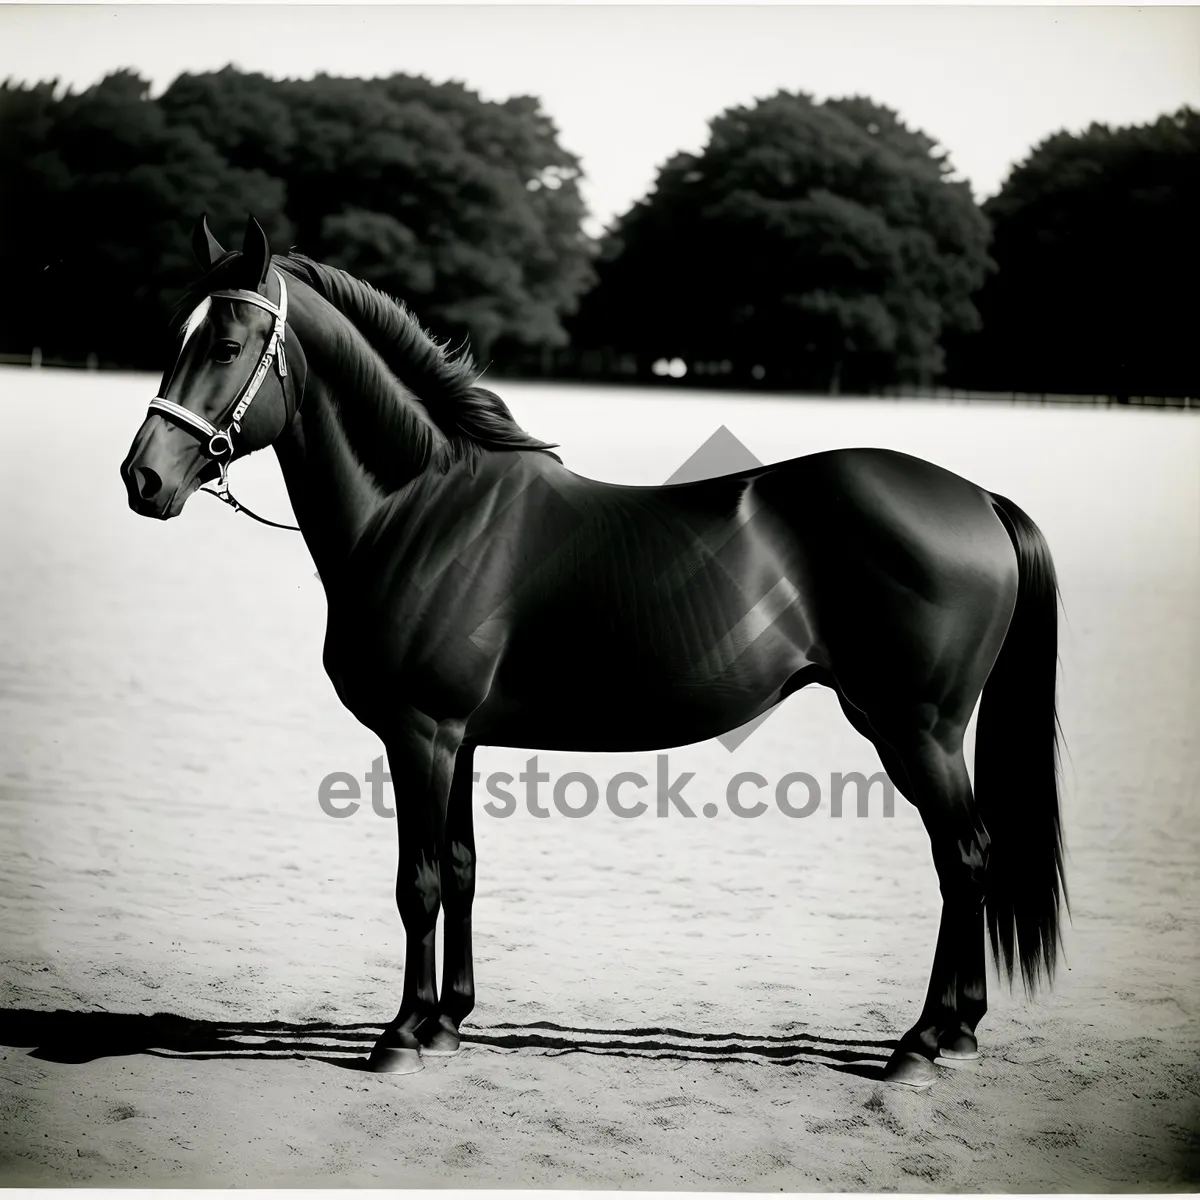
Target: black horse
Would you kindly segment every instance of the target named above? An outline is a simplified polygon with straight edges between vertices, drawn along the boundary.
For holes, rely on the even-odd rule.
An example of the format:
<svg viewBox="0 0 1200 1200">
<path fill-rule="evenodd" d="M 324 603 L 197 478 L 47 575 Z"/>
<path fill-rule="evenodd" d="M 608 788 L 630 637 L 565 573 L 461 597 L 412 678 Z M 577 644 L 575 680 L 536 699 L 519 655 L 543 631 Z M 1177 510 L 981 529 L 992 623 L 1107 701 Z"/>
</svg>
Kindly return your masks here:
<svg viewBox="0 0 1200 1200">
<path fill-rule="evenodd" d="M 134 512 L 167 520 L 235 458 L 274 445 L 298 521 L 328 595 L 325 667 L 346 707 L 385 742 L 395 790 L 400 853 L 396 896 L 407 939 L 402 1001 L 370 1058 L 376 1071 L 415 1071 L 422 1053 L 453 1053 L 474 998 L 470 931 L 476 857 L 472 828 L 472 757 L 476 745 L 609 751 L 663 748 L 706 739 L 740 726 L 811 682 L 833 688 L 850 723 L 873 743 L 891 780 L 923 816 L 944 902 L 927 1001 L 887 1067 L 890 1081 L 924 1087 L 943 1066 L 977 1058 L 976 1026 L 986 1011 L 985 913 L 995 958 L 1010 979 L 1018 962 L 1028 987 L 1053 974 L 1064 888 L 1057 778 L 1056 676 L 1057 590 L 1052 560 L 1039 529 L 1015 504 L 928 462 L 878 448 L 828 452 L 700 483 L 628 488 L 581 478 L 517 425 L 501 399 L 478 385 L 470 357 L 447 355 L 401 306 L 349 275 L 294 254 L 274 259 L 260 226 L 250 220 L 241 252 L 225 252 L 200 220 L 193 243 L 206 273 L 184 299 L 179 351 L 121 469 Z M 963 734 L 980 695 L 974 794 L 963 756 Z M 442 989 L 437 991 L 434 937 L 439 908 L 446 915 Z"/>
</svg>

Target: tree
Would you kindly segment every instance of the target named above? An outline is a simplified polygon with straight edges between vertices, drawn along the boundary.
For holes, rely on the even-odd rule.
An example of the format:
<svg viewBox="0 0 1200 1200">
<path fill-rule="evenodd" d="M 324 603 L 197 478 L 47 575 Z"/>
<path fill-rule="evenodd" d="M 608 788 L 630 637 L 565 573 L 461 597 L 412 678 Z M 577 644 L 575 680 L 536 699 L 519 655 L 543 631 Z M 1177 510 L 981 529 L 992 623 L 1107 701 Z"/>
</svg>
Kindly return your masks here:
<svg viewBox="0 0 1200 1200">
<path fill-rule="evenodd" d="M 49 353 L 79 360 L 94 352 L 106 359 L 133 366 L 160 366 L 173 297 L 196 275 L 187 240 L 197 211 L 207 209 L 219 221 L 254 211 L 272 235 L 285 240 L 289 231 L 283 212 L 283 187 L 261 171 L 232 167 L 190 127 L 173 125 L 148 97 L 148 84 L 132 72 L 120 71 L 82 92 L 53 99 L 53 85 L 7 86 L 0 92 L 0 106 L 14 121 L 0 119 L 8 132 L 0 143 L 0 165 L 6 196 L 0 244 L 0 267 L 13 284 L 4 291 L 6 342 L 24 351 L 36 343 Z"/>
<path fill-rule="evenodd" d="M 51 232 L 42 222 L 42 210 L 48 197 L 63 195 L 70 186 L 70 175 L 52 144 L 56 117 L 55 81 L 25 87 L 6 82 L 0 86 L 0 224 L 0 277 L 6 281 L 0 292 L 0 330 L 4 339 L 3 349 L 28 354 L 38 342 L 37 315 L 42 270 L 54 247 L 46 245 Z"/>
<path fill-rule="evenodd" d="M 1148 125 L 1114 129 L 1095 124 L 1081 134 L 1057 133 L 1034 148 L 1027 159 L 1012 170 L 998 195 L 984 205 L 995 231 L 993 253 L 999 269 L 980 297 L 984 331 L 955 348 L 955 377 L 975 386 L 1039 392 L 1077 392 L 1107 395 L 1198 395 L 1200 375 L 1192 351 L 1200 308 L 1189 293 L 1200 270 L 1200 113 L 1185 107 Z"/>
<path fill-rule="evenodd" d="M 745 371 L 757 363 L 771 380 L 821 388 L 929 380 L 943 369 L 941 341 L 946 331 L 973 327 L 978 317 L 971 300 L 989 267 L 987 226 L 964 183 L 954 181 L 951 166 L 929 137 L 907 128 L 893 112 L 861 97 L 816 103 L 807 95 L 781 92 L 748 108 L 732 108 L 711 122 L 709 142 L 701 154 L 678 154 L 662 168 L 652 193 L 618 221 L 606 241 L 597 287 L 589 294 L 573 327 L 583 344 L 649 356 L 678 355 L 687 360 L 733 359 Z"/>
<path fill-rule="evenodd" d="M 207 211 L 214 230 L 237 230 L 251 211 L 281 251 L 294 244 L 314 257 L 340 265 L 406 301 L 443 337 L 470 336 L 477 356 L 486 361 L 494 347 L 562 344 L 562 320 L 591 279 L 592 245 L 583 234 L 578 161 L 558 144 L 556 129 L 532 97 L 487 103 L 461 85 L 399 75 L 379 80 L 329 78 L 282 82 L 228 68 L 211 74 L 183 74 L 156 100 L 138 75 L 121 70 L 79 94 L 56 95 L 55 84 L 0 85 L 0 265 L 9 284 L 0 303 L 0 348 L 82 358 L 90 352 L 123 365 L 160 366 L 172 300 L 195 275 L 188 240 L 197 213 Z"/>
<path fill-rule="evenodd" d="M 579 161 L 558 144 L 557 131 L 533 97 L 488 103 L 459 83 L 435 84 L 424 78 L 398 75 L 372 81 L 319 75 L 314 80 L 277 83 L 228 68 L 211 76 L 182 76 L 163 94 L 162 105 L 174 118 L 197 129 L 234 165 L 262 164 L 284 183 L 300 249 L 346 270 L 411 303 L 422 319 L 444 335 L 469 335 L 478 356 L 486 359 L 497 340 L 523 345 L 565 342 L 561 320 L 590 281 L 591 246 L 580 230 L 585 208 L 578 191 Z"/>
</svg>

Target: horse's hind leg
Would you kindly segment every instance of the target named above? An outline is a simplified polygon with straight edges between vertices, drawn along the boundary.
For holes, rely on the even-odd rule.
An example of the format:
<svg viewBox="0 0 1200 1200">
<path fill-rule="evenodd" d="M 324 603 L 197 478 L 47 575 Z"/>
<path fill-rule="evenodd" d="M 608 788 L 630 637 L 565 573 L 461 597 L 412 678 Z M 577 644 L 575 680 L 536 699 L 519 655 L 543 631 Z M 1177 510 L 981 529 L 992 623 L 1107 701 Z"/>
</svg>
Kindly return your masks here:
<svg viewBox="0 0 1200 1200">
<path fill-rule="evenodd" d="M 903 731 L 894 727 L 887 730 L 885 763 L 894 761 L 895 783 L 918 809 L 929 835 L 943 903 L 939 931 L 927 996 L 918 1020 L 902 1039 L 885 1070 L 886 1080 L 921 1088 L 936 1078 L 935 1059 L 955 1066 L 978 1057 L 975 1030 L 986 1011 L 983 904 L 988 837 L 977 812 L 962 750 L 963 721 L 946 728 L 939 720 L 932 729 Z"/>
<path fill-rule="evenodd" d="M 937 1076 L 932 1062 L 958 1066 L 978 1057 L 974 1032 L 986 1009 L 986 980 L 984 956 L 983 883 L 987 836 L 977 814 L 962 749 L 963 719 L 948 722 L 927 712 L 919 723 L 915 712 L 886 717 L 887 707 L 878 707 L 874 721 L 861 709 L 850 702 L 839 687 L 838 696 L 848 721 L 875 746 L 891 782 L 918 808 L 931 840 L 944 905 L 927 997 L 919 1019 L 902 1040 L 887 1067 L 886 1078 L 893 1082 L 922 1088 Z"/>
</svg>

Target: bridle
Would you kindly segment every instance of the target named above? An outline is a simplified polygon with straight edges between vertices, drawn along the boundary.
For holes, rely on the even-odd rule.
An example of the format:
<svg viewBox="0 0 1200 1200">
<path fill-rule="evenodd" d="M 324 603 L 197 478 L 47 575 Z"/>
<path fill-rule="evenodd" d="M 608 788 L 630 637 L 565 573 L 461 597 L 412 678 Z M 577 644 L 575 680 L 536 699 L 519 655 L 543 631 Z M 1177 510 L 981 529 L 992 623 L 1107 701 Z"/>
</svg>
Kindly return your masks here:
<svg viewBox="0 0 1200 1200">
<path fill-rule="evenodd" d="M 196 332 L 213 299 L 229 299 L 250 303 L 270 312 L 275 318 L 271 332 L 255 369 L 233 402 L 223 428 L 180 404 L 163 396 L 156 396 L 147 407 L 150 414 L 161 413 L 198 439 L 206 456 L 218 464 L 220 475 L 215 489 L 201 488 L 262 523 L 279 528 L 298 531 L 299 527 L 276 522 L 260 517 L 231 495 L 228 480 L 228 468 L 234 456 L 233 433 L 240 434 L 242 420 L 274 364 L 283 387 L 285 405 L 291 410 L 290 415 L 298 411 L 299 403 L 294 393 L 289 403 L 287 382 L 288 374 L 284 348 L 288 305 L 288 294 L 283 276 L 277 269 L 274 273 L 279 285 L 279 303 L 275 304 L 256 291 L 247 289 L 215 290 L 202 301 L 188 318 L 179 355 L 181 357 L 190 339 Z"/>
</svg>

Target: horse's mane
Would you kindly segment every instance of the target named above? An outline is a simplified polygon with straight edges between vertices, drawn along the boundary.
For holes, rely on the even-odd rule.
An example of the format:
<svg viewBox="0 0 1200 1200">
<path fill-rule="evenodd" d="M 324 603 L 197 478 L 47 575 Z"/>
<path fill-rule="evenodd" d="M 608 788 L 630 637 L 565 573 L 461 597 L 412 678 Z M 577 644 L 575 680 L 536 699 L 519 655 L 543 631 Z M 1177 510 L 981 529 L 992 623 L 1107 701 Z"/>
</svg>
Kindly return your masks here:
<svg viewBox="0 0 1200 1200">
<path fill-rule="evenodd" d="M 435 341 L 404 305 L 344 271 L 317 262 L 294 251 L 273 259 L 273 265 L 286 275 L 307 285 L 344 316 L 374 353 L 366 355 L 352 337 L 335 332 L 325 352 L 331 366 L 340 377 L 339 406 L 345 422 L 362 427 L 367 414 L 351 412 L 342 393 L 351 389 L 369 402 L 372 427 L 362 441 L 370 459 L 363 464 L 387 488 L 391 472 L 382 460 L 379 432 L 404 448 L 404 458 L 415 459 L 420 469 L 433 464 L 441 469 L 487 450 L 535 450 L 552 454 L 550 445 L 521 430 L 505 403 L 493 392 L 477 384 L 478 373 L 470 351 L 454 353 Z M 221 260 L 185 292 L 174 311 L 177 322 L 211 291 L 236 285 L 240 255 L 234 253 Z M 437 446 L 410 402 L 415 398 L 447 439 L 445 447 Z"/>
</svg>

